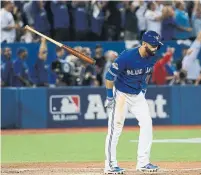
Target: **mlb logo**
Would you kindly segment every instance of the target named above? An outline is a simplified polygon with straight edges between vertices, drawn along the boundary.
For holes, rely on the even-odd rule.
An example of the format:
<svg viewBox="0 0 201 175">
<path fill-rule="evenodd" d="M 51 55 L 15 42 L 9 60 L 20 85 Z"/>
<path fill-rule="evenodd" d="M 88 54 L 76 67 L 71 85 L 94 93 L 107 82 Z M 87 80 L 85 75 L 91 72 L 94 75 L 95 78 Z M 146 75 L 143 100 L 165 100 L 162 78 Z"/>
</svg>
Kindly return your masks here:
<svg viewBox="0 0 201 175">
<path fill-rule="evenodd" d="M 49 101 L 50 99 L 50 113 L 53 114 L 75 114 L 80 113 L 80 97 L 77 95 L 51 95 Z"/>
</svg>

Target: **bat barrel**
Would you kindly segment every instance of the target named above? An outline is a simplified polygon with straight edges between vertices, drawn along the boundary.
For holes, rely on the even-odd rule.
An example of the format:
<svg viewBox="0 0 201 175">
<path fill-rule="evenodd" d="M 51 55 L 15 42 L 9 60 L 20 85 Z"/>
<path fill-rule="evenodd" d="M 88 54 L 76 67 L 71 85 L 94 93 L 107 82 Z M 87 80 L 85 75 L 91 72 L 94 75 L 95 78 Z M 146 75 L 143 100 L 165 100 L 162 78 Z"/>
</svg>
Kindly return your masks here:
<svg viewBox="0 0 201 175">
<path fill-rule="evenodd" d="M 65 45 L 63 45 L 62 48 L 63 48 L 73 55 L 87 62 L 88 63 L 95 65 L 96 61 L 93 59 L 75 50 Z"/>
</svg>

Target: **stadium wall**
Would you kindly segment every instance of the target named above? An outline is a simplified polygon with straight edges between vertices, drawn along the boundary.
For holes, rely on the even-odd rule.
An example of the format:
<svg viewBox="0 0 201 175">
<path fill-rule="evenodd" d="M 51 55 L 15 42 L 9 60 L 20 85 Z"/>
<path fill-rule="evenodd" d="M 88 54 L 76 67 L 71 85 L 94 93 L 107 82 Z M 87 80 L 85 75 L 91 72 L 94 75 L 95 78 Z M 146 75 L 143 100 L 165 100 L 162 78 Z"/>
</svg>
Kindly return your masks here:
<svg viewBox="0 0 201 175">
<path fill-rule="evenodd" d="M 68 87 L 64 88 L 3 88 L 1 93 L 2 97 L 1 109 L 2 111 L 1 128 L 57 128 L 80 127 L 88 127 L 107 126 L 107 118 L 106 111 L 103 105 L 106 97 L 104 87 L 90 88 L 92 87 Z M 151 116 L 153 120 L 153 125 L 194 125 L 201 124 L 201 110 L 200 106 L 201 94 L 201 86 L 196 86 L 198 87 L 187 85 L 189 86 L 164 86 L 160 87 L 152 86 L 149 87 L 146 95 L 150 109 Z M 127 126 L 133 126 L 137 125 L 137 120 L 132 114 L 128 113 L 126 117 L 125 124 Z"/>
</svg>

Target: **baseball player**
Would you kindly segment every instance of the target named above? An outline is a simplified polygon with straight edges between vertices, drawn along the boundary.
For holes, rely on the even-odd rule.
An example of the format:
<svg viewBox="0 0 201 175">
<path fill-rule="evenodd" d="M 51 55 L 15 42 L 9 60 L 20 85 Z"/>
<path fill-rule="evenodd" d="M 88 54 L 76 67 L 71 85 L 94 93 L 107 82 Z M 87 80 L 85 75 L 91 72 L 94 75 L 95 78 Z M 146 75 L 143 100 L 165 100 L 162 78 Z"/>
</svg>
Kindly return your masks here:
<svg viewBox="0 0 201 175">
<path fill-rule="evenodd" d="M 12 86 L 13 70 L 13 64 L 11 56 L 12 56 L 12 52 L 10 48 L 8 47 L 7 47 L 3 49 L 3 54 L 1 56 L 1 86 L 3 87 L 7 87 Z"/>
<path fill-rule="evenodd" d="M 26 48 L 19 48 L 17 52 L 18 57 L 17 58 L 13 63 L 13 79 L 12 83 L 14 87 L 22 87 L 26 86 L 28 87 L 32 86 L 32 79 L 30 75 L 30 71 L 28 66 L 26 62 L 27 56 L 28 58 L 28 53 Z"/>
<path fill-rule="evenodd" d="M 48 71 L 49 65 L 46 63 L 48 51 L 46 40 L 45 38 L 41 38 L 41 42 L 39 50 L 38 57 L 34 65 L 34 69 L 33 74 L 34 74 L 33 79 L 35 84 L 39 87 L 45 86 L 49 86 L 48 81 Z"/>
<path fill-rule="evenodd" d="M 160 168 L 152 164 L 151 164 L 149 159 L 152 142 L 152 120 L 150 115 L 149 110 L 148 104 L 145 98 L 145 94 L 148 80 L 151 74 L 153 67 L 157 60 L 153 57 L 162 44 L 160 40 L 160 35 L 153 31 L 148 31 L 143 34 L 142 39 L 142 45 L 139 47 L 124 51 L 115 61 L 108 70 L 106 74 L 106 86 L 107 98 L 105 103 L 108 113 L 108 133 L 106 139 L 105 148 L 105 152 L 106 156 L 104 174 L 122 174 L 125 170 L 119 167 L 118 166 L 116 158 L 116 149 L 118 142 L 119 137 L 122 131 L 124 124 L 125 117 L 128 110 L 136 117 L 139 123 L 140 129 L 140 133 L 139 138 L 137 164 L 136 169 L 140 171 L 147 171 L 151 172 L 156 171 Z"/>
</svg>

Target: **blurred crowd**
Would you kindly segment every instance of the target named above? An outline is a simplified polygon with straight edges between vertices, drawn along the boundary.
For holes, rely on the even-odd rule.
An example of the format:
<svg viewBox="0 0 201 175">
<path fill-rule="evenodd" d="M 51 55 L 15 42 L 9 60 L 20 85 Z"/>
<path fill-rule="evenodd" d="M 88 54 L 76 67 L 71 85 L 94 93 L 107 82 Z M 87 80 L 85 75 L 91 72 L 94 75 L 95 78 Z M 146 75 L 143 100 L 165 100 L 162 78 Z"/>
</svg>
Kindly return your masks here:
<svg viewBox="0 0 201 175">
<path fill-rule="evenodd" d="M 100 86 L 104 85 L 104 77 L 108 68 L 117 57 L 118 53 L 112 50 L 108 50 L 104 54 L 102 46 L 97 44 L 94 51 L 93 51 L 88 47 L 84 47 L 78 46 L 74 47 L 74 49 L 92 58 L 92 51 L 94 54 L 94 58 L 96 61 L 96 65 L 94 66 L 85 62 L 78 58 L 73 55 L 67 53 L 63 48 L 57 47 L 55 51 L 56 56 L 50 64 L 47 63 L 47 58 L 48 52 L 47 43 L 45 39 L 41 37 L 40 45 L 37 58 L 35 62 L 31 67 L 27 65 L 27 59 L 29 59 L 28 50 L 24 47 L 18 48 L 16 58 L 12 58 L 12 50 L 8 47 L 4 47 L 1 51 L 1 87 L 42 87 L 77 86 Z"/>
<path fill-rule="evenodd" d="M 104 78 L 108 69 L 118 56 L 118 53 L 112 50 L 104 51 L 101 45 L 97 45 L 93 51 L 88 47 L 75 46 L 74 49 L 92 58 L 92 51 L 96 62 L 95 66 L 85 62 L 71 54 L 67 54 L 63 48 L 56 47 L 56 56 L 50 64 L 47 64 L 48 47 L 45 39 L 41 38 L 38 54 L 35 64 L 29 67 L 26 62 L 28 55 L 26 48 L 19 48 L 17 52 L 17 58 L 12 58 L 12 48 L 6 47 L 1 50 L 1 87 L 40 87 L 47 86 L 45 87 L 74 86 L 105 86 Z M 154 67 L 153 69 L 152 76 L 149 83 L 155 85 L 185 85 L 189 84 L 193 85 L 197 85 L 201 84 L 201 68 L 198 57 L 201 47 L 201 30 L 190 46 L 185 45 L 182 52 L 182 57 L 175 62 L 173 58 L 175 50 L 173 47 L 168 47 Z"/>
<path fill-rule="evenodd" d="M 201 84 L 201 68 L 198 57 L 201 47 L 201 6 L 199 1 L 134 1 L 60 1 L 54 0 L 50 1 L 1 1 L 2 7 L 0 12 L 1 26 L 1 43 L 6 43 L 23 42 L 27 43 L 38 42 L 40 45 L 36 61 L 31 67 L 27 65 L 26 61 L 29 57 L 28 52 L 26 48 L 18 48 L 17 53 L 17 58 L 12 58 L 12 50 L 8 47 L 1 48 L 1 87 L 39 87 L 44 86 L 48 87 L 55 86 L 104 86 L 104 79 L 107 69 L 118 56 L 118 53 L 113 50 L 104 51 L 101 45 L 97 44 L 93 51 L 88 47 L 76 46 L 74 49 L 90 57 L 93 57 L 96 61 L 95 67 L 84 62 L 72 55 L 67 54 L 64 49 L 57 47 L 55 51 L 56 55 L 53 61 L 49 64 L 47 62 L 48 49 L 46 40 L 35 35 L 22 28 L 27 24 L 39 31 L 59 41 L 97 41 L 140 40 L 143 33 L 147 30 L 154 30 L 160 34 L 163 40 L 184 40 L 189 39 L 193 42 L 189 47 L 186 44 L 182 52 L 182 57 L 175 62 L 173 56 L 176 49 L 168 47 L 154 67 L 152 76 L 149 83 L 156 85 L 181 85 L 192 84 L 197 85 Z"/>
<path fill-rule="evenodd" d="M 140 39 L 142 34 L 147 30 L 153 30 L 162 35 L 163 40 L 194 39 L 201 29 L 201 6 L 200 1 L 184 1 L 180 0 L 164 1 L 155 0 L 155 1 L 142 0 L 128 1 L 69 1 L 65 0 L 39 1 L 32 1 L 1 1 L 2 7 L 0 12 L 1 24 L 1 42 L 11 43 L 16 41 L 29 43 L 30 42 L 40 42 L 39 38 L 28 31 L 24 31 L 23 27 L 28 24 L 40 32 L 49 36 L 59 41 L 107 41 L 130 40 Z"/>
<path fill-rule="evenodd" d="M 154 67 L 152 75 L 151 83 L 153 84 L 160 85 L 188 85 L 186 84 L 195 85 L 201 85 L 201 67 L 198 56 L 201 50 L 201 31 L 200 31 L 195 39 L 190 46 L 184 45 L 185 46 L 182 51 L 182 58 L 181 58 L 176 61 L 174 61 L 173 57 L 175 50 L 176 49 L 172 47 L 172 48 L 168 47 L 166 51 L 163 55 L 157 62 Z"/>
</svg>

